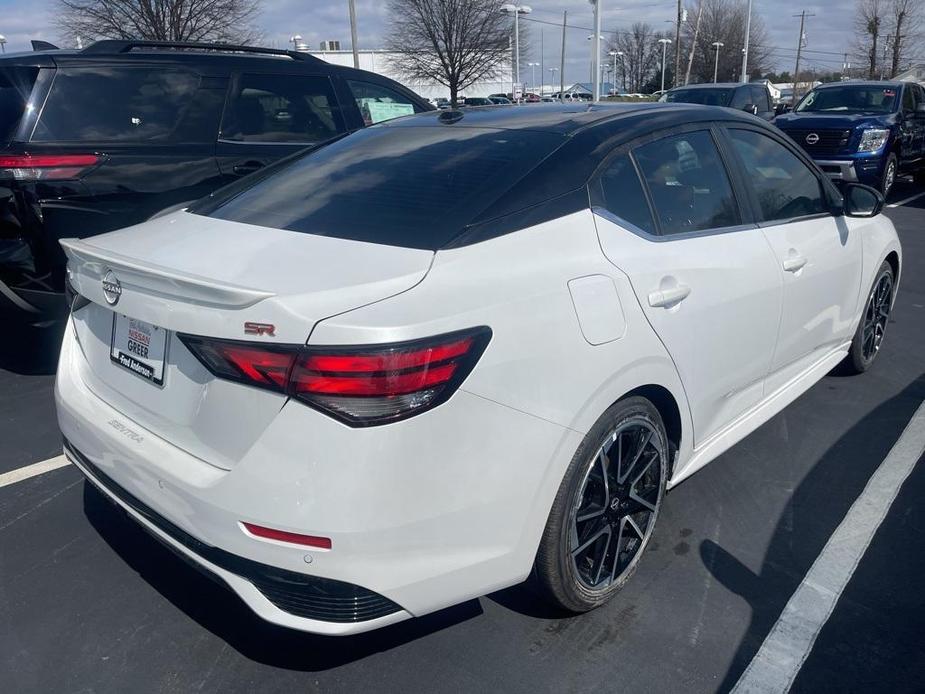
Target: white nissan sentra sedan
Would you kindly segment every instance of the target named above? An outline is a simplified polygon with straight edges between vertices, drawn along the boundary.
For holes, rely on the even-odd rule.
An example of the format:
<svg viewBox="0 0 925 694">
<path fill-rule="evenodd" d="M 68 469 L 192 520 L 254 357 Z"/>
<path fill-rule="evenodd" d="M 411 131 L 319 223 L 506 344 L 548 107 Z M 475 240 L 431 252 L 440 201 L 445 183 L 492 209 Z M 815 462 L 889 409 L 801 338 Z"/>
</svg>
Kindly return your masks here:
<svg viewBox="0 0 925 694">
<path fill-rule="evenodd" d="M 699 105 L 552 105 L 425 113 L 391 121 L 339 139 L 148 223 L 84 240 L 66 239 L 72 308 L 61 354 L 55 394 L 66 455 L 96 487 L 157 538 L 224 582 L 264 620 L 324 635 L 356 633 L 424 614 L 528 579 L 560 607 L 582 612 L 609 600 L 633 573 L 647 545 L 667 491 L 784 408 L 834 367 L 863 373 L 879 353 L 903 263 L 900 245 L 875 190 L 849 182 L 840 194 L 799 148 L 778 131 L 746 114 Z"/>
</svg>

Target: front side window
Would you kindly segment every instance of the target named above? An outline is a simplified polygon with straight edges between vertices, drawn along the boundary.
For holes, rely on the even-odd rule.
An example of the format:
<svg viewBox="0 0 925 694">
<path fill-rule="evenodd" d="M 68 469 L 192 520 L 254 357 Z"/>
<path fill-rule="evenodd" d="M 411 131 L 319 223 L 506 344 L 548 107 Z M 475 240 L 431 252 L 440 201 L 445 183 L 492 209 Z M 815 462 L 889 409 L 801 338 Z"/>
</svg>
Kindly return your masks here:
<svg viewBox="0 0 925 694">
<path fill-rule="evenodd" d="M 729 107 L 734 109 L 741 110 L 743 109 L 752 102 L 752 97 L 749 88 L 743 87 L 735 90 L 735 91 L 729 104 Z"/>
<path fill-rule="evenodd" d="M 376 84 L 352 80 L 348 80 L 347 83 L 353 95 L 364 122 L 367 126 L 390 119 L 419 112 L 423 110 L 409 98 L 394 90 Z"/>
<path fill-rule="evenodd" d="M 752 102 L 757 108 L 759 112 L 766 112 L 771 110 L 770 107 L 767 88 L 760 86 L 751 86 Z"/>
<path fill-rule="evenodd" d="M 200 100 L 196 98 L 200 82 L 199 75 L 180 70 L 144 67 L 99 67 L 64 67 L 57 70 L 52 87 L 32 137 L 32 141 L 93 142 L 188 142 L 215 135 L 215 121 L 211 133 L 204 136 Z"/>
<path fill-rule="evenodd" d="M 318 143 L 329 139 L 345 130 L 330 81 L 327 77 L 261 74 L 242 74 L 226 107 L 221 128 L 221 137 L 225 140 L 244 142 L 282 143 Z"/>
<path fill-rule="evenodd" d="M 664 96 L 665 101 L 671 103 L 687 103 L 704 105 L 727 106 L 733 90 L 730 88 L 723 88 L 705 87 L 703 88 L 681 89 L 675 89 L 667 92 Z"/>
<path fill-rule="evenodd" d="M 697 131 L 658 140 L 637 148 L 633 153 L 650 192 L 663 234 L 678 234 L 732 226 L 740 223 L 738 209 L 726 171 L 711 135 L 708 131 Z"/>
<path fill-rule="evenodd" d="M 741 159 L 745 170 L 749 174 L 748 181 L 755 193 L 759 204 L 762 221 L 784 220 L 827 212 L 827 208 L 820 183 L 814 173 L 788 149 L 768 136 L 752 131 L 735 129 L 730 131 L 733 148 Z"/>
<path fill-rule="evenodd" d="M 611 162 L 601 175 L 597 183 L 606 209 L 621 219 L 650 234 L 656 233 L 650 210 L 639 177 L 628 155 L 620 155 Z"/>
</svg>

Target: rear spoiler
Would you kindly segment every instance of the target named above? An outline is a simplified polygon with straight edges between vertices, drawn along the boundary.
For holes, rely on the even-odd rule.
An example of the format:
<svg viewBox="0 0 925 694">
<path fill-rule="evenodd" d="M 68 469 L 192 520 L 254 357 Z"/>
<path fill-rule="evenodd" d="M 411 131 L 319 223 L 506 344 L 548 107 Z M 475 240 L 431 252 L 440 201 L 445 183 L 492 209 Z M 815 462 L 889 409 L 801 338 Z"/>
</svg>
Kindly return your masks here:
<svg viewBox="0 0 925 694">
<path fill-rule="evenodd" d="M 58 46 L 46 41 L 40 40 L 31 40 L 32 50 L 35 51 L 60 50 Z"/>
<path fill-rule="evenodd" d="M 83 240 L 72 238 L 59 240 L 69 260 L 69 269 L 72 282 L 81 295 L 91 299 L 102 294 L 101 281 L 110 270 L 115 274 L 123 286 L 135 287 L 159 296 L 187 301 L 194 301 L 203 305 L 225 308 L 245 308 L 265 299 L 275 296 L 274 293 L 215 280 L 192 274 L 182 273 L 97 247 Z"/>
</svg>

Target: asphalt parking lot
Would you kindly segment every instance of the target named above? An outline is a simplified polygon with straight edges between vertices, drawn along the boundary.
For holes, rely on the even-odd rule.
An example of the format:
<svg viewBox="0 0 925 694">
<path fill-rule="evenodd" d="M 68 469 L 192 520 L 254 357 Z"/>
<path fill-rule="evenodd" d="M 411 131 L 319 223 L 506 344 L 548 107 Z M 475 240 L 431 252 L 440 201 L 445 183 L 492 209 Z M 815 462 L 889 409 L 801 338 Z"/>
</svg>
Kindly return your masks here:
<svg viewBox="0 0 925 694">
<path fill-rule="evenodd" d="M 0 487 L 0 690 L 8 692 L 370 691 L 651 691 L 726 692 L 739 680 L 831 537 L 925 399 L 925 195 L 886 210 L 899 231 L 905 254 L 902 282 L 883 351 L 872 371 L 860 377 L 828 376 L 778 416 L 670 494 L 647 556 L 622 595 L 599 611 L 578 617 L 555 613 L 518 586 L 438 613 L 361 636 L 338 639 L 296 633 L 262 623 L 229 592 L 189 568 L 96 494 L 71 465 Z M 925 593 L 921 589 L 925 564 L 925 465 L 920 460 L 901 488 L 792 684 L 794 691 L 925 691 Z M 25 331 L 0 325 L 0 475 L 61 454 L 53 403 L 54 360 L 61 325 Z M 901 182 L 890 198 L 895 205 L 919 193 L 911 183 Z"/>
</svg>

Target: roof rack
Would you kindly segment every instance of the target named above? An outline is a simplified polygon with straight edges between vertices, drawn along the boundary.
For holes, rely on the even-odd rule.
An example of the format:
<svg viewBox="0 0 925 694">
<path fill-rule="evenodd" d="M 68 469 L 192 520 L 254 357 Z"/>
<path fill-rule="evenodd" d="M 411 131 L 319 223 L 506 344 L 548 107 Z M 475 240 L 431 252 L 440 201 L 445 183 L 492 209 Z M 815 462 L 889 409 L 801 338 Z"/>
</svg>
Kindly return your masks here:
<svg viewBox="0 0 925 694">
<path fill-rule="evenodd" d="M 323 62 L 322 60 L 307 53 L 289 50 L 220 43 L 209 43 L 178 41 L 140 40 L 112 40 L 108 39 L 97 41 L 83 49 L 80 53 L 94 55 L 127 53 L 136 48 L 149 48 L 192 49 L 207 51 L 237 52 L 258 54 L 287 56 L 293 59 L 314 62 Z"/>
</svg>

